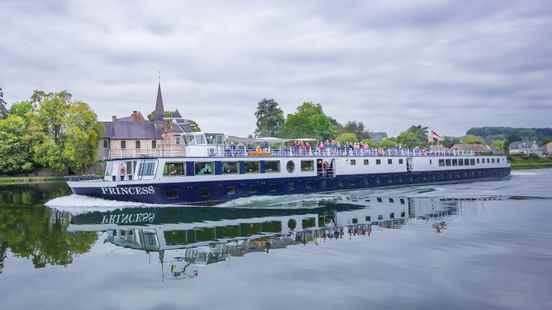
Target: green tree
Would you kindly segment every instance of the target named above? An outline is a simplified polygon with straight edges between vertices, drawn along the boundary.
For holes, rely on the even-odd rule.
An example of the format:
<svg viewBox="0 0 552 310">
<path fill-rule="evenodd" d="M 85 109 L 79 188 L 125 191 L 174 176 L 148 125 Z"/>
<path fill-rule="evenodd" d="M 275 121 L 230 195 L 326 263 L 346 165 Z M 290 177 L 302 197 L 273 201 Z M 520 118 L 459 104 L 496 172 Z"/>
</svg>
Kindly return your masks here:
<svg viewBox="0 0 552 310">
<path fill-rule="evenodd" d="M 357 137 L 355 133 L 347 132 L 345 132 L 340 134 L 336 137 L 336 141 L 340 143 L 341 144 L 354 143 L 358 141 Z"/>
<path fill-rule="evenodd" d="M 256 123 L 257 126 L 255 131 L 255 135 L 259 137 L 274 137 L 279 135 L 285 121 L 283 112 L 276 101 L 272 99 L 263 99 L 258 103 L 256 113 L 255 111 Z"/>
<path fill-rule="evenodd" d="M 490 146 L 497 150 L 505 150 L 505 140 L 500 139 L 496 139 L 491 142 Z"/>
<path fill-rule="evenodd" d="M 288 114 L 282 132 L 285 137 L 292 138 L 315 138 L 320 140 L 329 139 L 333 139 L 337 136 L 338 128 L 335 123 L 335 120 L 329 117 L 324 113 L 321 105 L 310 102 L 305 102 L 297 108 L 297 112 L 293 114 Z"/>
<path fill-rule="evenodd" d="M 27 120 L 28 118 L 28 113 L 32 112 L 33 108 L 32 104 L 33 103 L 25 101 L 24 101 L 12 104 L 10 109 L 9 112 L 11 115 L 16 115 L 22 117 Z"/>
<path fill-rule="evenodd" d="M 366 139 L 362 139 L 361 142 L 361 143 L 366 144 L 370 146 L 374 146 L 377 144 L 370 138 L 364 138 Z"/>
<path fill-rule="evenodd" d="M 31 143 L 32 139 L 30 133 L 27 128 L 28 121 L 23 117 L 16 114 L 10 114 L 7 118 L 0 120 L 0 174 L 14 174 L 22 172 L 31 172 L 34 166 L 32 160 Z"/>
<path fill-rule="evenodd" d="M 403 147 L 409 148 L 422 147 L 428 145 L 428 128 L 421 125 L 414 126 L 414 125 L 410 127 L 405 131 L 401 132 L 397 138 L 397 142 Z"/>
<path fill-rule="evenodd" d="M 42 91 L 35 91 L 31 100 L 36 108 L 32 115 L 29 127 L 35 141 L 33 145 L 33 160 L 42 166 L 59 171 L 63 171 L 67 168 L 75 172 L 80 171 L 85 167 L 95 161 L 98 140 L 101 135 L 101 127 L 96 119 L 96 115 L 85 102 L 72 102 L 70 93 L 64 91 L 57 93 L 46 93 Z"/>
<path fill-rule="evenodd" d="M 477 136 L 473 135 L 467 135 L 462 138 L 462 143 L 465 144 L 485 144 L 485 142 L 482 137 Z"/>
<path fill-rule="evenodd" d="M 386 137 L 382 139 L 378 146 L 384 148 L 389 148 L 396 147 L 398 144 L 395 138 L 392 138 Z"/>
</svg>

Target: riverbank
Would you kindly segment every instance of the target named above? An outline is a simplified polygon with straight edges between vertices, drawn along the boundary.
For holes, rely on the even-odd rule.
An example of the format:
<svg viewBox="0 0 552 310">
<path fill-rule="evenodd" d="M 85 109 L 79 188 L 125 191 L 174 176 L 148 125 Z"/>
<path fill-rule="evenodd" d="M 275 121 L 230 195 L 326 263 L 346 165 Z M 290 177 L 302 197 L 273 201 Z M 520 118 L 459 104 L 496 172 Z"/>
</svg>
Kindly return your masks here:
<svg viewBox="0 0 552 310">
<path fill-rule="evenodd" d="M 94 176 L 90 175 L 91 176 L 22 176 L 4 177 L 0 176 L 0 185 L 19 184 L 29 184 L 40 183 L 55 182 L 59 182 L 71 180 L 78 180 L 91 179 L 98 178 L 98 176 Z"/>
<path fill-rule="evenodd" d="M 536 169 L 548 168 L 552 168 L 552 158 L 544 158 L 532 157 L 528 158 L 516 157 L 509 157 L 509 161 L 513 170 Z"/>
</svg>

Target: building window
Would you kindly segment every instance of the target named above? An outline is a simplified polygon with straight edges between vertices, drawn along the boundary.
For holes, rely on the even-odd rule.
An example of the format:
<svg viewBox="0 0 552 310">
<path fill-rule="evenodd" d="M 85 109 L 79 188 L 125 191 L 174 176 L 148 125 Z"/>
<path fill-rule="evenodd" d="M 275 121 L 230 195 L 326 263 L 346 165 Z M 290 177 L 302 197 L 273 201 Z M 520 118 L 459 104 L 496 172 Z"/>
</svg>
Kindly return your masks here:
<svg viewBox="0 0 552 310">
<path fill-rule="evenodd" d="M 152 149 L 156 149 L 157 143 L 157 141 L 156 140 L 152 140 Z"/>
<path fill-rule="evenodd" d="M 266 173 L 276 172 L 280 172 L 280 161 L 265 161 L 265 169 L 264 169 Z"/>
<path fill-rule="evenodd" d="M 301 171 L 306 172 L 310 171 L 314 171 L 314 161 L 310 160 L 302 160 L 301 163 Z"/>
<path fill-rule="evenodd" d="M 260 169 L 259 168 L 260 162 L 256 161 L 245 161 L 244 163 L 245 169 L 245 173 L 259 173 Z"/>
<path fill-rule="evenodd" d="M 140 140 L 136 140 L 135 143 L 135 147 L 136 149 L 140 149 L 141 145 Z"/>
<path fill-rule="evenodd" d="M 108 139 L 104 139 L 103 141 L 103 145 L 104 149 L 108 149 L 109 147 L 109 141 Z"/>
<path fill-rule="evenodd" d="M 287 168 L 288 173 L 292 173 L 294 171 L 295 165 L 293 161 L 291 160 L 289 161 L 288 161 L 286 165 L 286 170 Z"/>
<path fill-rule="evenodd" d="M 165 165 L 163 175 L 166 176 L 184 176 L 185 174 L 185 163 L 183 162 L 167 162 Z"/>
<path fill-rule="evenodd" d="M 364 165 L 369 165 L 369 160 L 368 159 L 364 159 Z"/>
<path fill-rule="evenodd" d="M 222 162 L 222 174 L 238 174 L 239 170 L 239 167 L 238 162 Z"/>
<path fill-rule="evenodd" d="M 175 136 L 175 144 L 179 145 L 180 143 L 180 136 Z"/>
<path fill-rule="evenodd" d="M 352 165 L 352 166 L 356 165 L 356 160 L 355 159 L 351 159 L 350 161 L 350 165 Z"/>
<path fill-rule="evenodd" d="M 214 174 L 214 163 L 212 162 L 195 162 L 195 175 L 210 175 Z"/>
<path fill-rule="evenodd" d="M 121 143 L 121 149 L 126 149 L 126 141 L 125 140 L 121 140 L 120 145 Z"/>
<path fill-rule="evenodd" d="M 380 165 L 381 163 L 381 159 L 376 159 L 376 165 Z"/>
</svg>

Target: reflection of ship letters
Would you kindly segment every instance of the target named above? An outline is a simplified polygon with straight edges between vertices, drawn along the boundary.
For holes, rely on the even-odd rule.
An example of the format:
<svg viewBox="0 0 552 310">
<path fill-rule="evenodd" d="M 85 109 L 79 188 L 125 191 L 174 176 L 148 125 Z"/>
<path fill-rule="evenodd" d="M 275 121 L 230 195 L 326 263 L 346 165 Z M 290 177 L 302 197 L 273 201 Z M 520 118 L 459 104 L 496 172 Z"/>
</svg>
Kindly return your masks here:
<svg viewBox="0 0 552 310">
<path fill-rule="evenodd" d="M 123 213 L 121 214 L 115 214 L 103 215 L 102 219 L 101 224 L 130 224 L 137 223 L 135 224 L 153 223 L 155 219 L 155 213 L 135 213 L 137 214 L 129 213 Z"/>
</svg>

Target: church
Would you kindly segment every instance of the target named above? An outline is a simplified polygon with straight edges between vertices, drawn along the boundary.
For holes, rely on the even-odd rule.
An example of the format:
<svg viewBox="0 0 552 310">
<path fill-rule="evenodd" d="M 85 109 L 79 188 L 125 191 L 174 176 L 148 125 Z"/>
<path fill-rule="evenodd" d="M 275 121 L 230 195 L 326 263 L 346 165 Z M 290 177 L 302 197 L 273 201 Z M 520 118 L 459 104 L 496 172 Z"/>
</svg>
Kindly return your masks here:
<svg viewBox="0 0 552 310">
<path fill-rule="evenodd" d="M 165 111 L 161 89 L 160 83 L 158 86 L 155 109 L 148 117 L 144 117 L 140 111 L 133 111 L 130 116 L 118 118 L 112 115 L 112 121 L 101 122 L 104 128 L 103 135 L 99 143 L 97 159 L 104 160 L 117 158 L 134 157 L 173 156 L 184 156 L 185 152 L 183 134 L 187 133 L 200 131 L 199 126 L 194 121 L 183 118 L 178 110 L 172 111 Z"/>
</svg>

